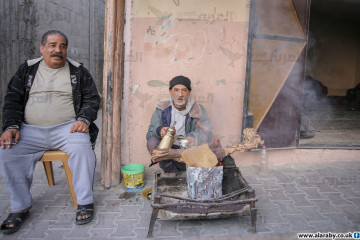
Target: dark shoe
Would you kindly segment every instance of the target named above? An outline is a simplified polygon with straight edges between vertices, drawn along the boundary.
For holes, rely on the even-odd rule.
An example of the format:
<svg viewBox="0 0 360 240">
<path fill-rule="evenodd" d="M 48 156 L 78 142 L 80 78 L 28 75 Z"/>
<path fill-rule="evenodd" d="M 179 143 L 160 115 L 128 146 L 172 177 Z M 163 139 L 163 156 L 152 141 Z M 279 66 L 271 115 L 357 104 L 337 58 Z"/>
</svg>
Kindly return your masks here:
<svg viewBox="0 0 360 240">
<path fill-rule="evenodd" d="M 6 234 L 14 233 L 20 229 L 21 225 L 28 216 L 29 214 L 29 210 L 28 210 L 25 212 L 9 213 L 8 217 L 7 218 L 2 224 L 0 230 L 1 233 Z M 8 227 L 5 225 L 13 225 L 13 227 Z"/>
<path fill-rule="evenodd" d="M 82 205 L 78 205 L 76 216 L 76 222 L 74 222 L 78 225 L 86 224 L 92 221 L 93 220 L 94 212 L 94 204 L 92 203 L 93 204 Z M 89 215 L 89 217 L 81 220 L 78 220 L 78 217 L 83 216 L 85 215 Z"/>
</svg>

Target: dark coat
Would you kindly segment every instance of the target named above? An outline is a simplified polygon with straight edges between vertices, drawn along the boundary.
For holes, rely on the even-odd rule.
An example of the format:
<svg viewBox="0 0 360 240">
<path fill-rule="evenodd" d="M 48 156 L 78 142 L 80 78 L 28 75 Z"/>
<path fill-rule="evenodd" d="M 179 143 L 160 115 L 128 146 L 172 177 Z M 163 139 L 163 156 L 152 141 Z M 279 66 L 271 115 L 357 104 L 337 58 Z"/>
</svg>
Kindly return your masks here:
<svg viewBox="0 0 360 240">
<path fill-rule="evenodd" d="M 199 104 L 195 102 L 190 111 L 186 116 L 185 125 L 185 130 L 186 136 L 190 136 L 194 138 L 196 145 L 207 143 L 211 143 L 212 138 L 211 125 L 210 121 L 207 115 L 205 108 Z M 148 140 L 152 137 L 156 137 L 161 138 L 160 131 L 162 127 L 169 127 L 171 123 L 171 112 L 172 108 L 170 100 L 165 100 L 157 103 L 156 108 L 152 116 L 146 138 Z"/>
</svg>

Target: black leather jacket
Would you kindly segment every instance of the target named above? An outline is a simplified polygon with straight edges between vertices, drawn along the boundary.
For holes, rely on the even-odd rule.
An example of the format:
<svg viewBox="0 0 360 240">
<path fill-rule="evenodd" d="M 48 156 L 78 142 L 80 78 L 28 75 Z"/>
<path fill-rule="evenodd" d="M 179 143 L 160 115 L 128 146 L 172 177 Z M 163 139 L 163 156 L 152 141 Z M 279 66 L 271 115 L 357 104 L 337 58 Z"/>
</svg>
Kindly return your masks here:
<svg viewBox="0 0 360 240">
<path fill-rule="evenodd" d="M 88 70 L 80 64 L 68 58 L 70 73 L 70 78 L 72 89 L 74 108 L 77 120 L 81 120 L 87 123 L 89 126 L 90 141 L 94 144 L 99 130 L 94 123 L 97 117 L 97 112 L 100 105 L 100 97 L 93 79 Z M 3 108 L 3 122 L 2 129 L 4 131 L 10 128 L 15 128 L 20 129 L 21 124 L 24 120 L 24 113 L 26 104 L 28 100 L 30 91 L 39 65 L 42 58 L 30 60 L 20 66 L 15 74 L 11 79 L 8 85 Z"/>
</svg>

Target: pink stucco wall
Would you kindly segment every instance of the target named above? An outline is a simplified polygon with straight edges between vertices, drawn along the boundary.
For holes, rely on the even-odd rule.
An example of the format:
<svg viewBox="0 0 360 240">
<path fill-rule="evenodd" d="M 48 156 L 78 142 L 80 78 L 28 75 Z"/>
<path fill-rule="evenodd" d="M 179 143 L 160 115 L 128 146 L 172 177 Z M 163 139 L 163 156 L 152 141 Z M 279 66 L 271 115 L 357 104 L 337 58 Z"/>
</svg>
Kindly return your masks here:
<svg viewBox="0 0 360 240">
<path fill-rule="evenodd" d="M 125 58 L 124 87 L 121 124 L 122 132 L 121 164 L 140 163 L 148 166 L 150 162 L 150 156 L 146 149 L 146 142 L 145 137 L 151 116 L 157 101 L 168 98 L 168 83 L 173 76 L 180 75 L 186 75 L 192 80 L 193 86 L 192 96 L 206 108 L 213 124 L 213 130 L 220 140 L 223 146 L 239 143 L 242 120 L 248 31 L 249 5 L 249 0 L 186 0 L 149 0 L 145 1 L 133 0 L 126 3 L 127 13 L 125 31 Z M 352 150 L 308 149 L 269 150 L 269 165 L 284 164 L 291 164 L 301 162 L 318 162 L 352 160 L 360 160 L 360 151 Z M 249 152 L 232 154 L 238 166 L 258 165 L 258 150 Z"/>
<path fill-rule="evenodd" d="M 140 1 L 134 0 L 126 5 L 128 14 L 125 35 L 125 55 L 124 94 L 122 118 L 122 164 L 138 162 L 147 165 L 150 161 L 150 156 L 146 149 L 146 141 L 145 137 L 151 117 L 157 101 L 168 98 L 168 83 L 173 76 L 184 75 L 192 79 L 193 89 L 191 95 L 206 108 L 213 125 L 213 131 L 220 139 L 223 145 L 235 144 L 240 141 L 244 92 L 248 28 L 248 20 L 249 8 L 247 0 L 237 1 L 206 0 L 186 1 L 171 1 L 165 0 L 151 1 Z"/>
</svg>

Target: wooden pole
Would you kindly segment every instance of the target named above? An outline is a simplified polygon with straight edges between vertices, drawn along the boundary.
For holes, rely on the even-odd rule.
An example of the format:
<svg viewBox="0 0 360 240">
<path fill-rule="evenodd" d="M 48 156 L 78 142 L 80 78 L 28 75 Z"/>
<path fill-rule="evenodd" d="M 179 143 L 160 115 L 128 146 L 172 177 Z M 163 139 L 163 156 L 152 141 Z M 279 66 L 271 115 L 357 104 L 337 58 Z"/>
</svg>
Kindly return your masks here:
<svg viewBox="0 0 360 240">
<path fill-rule="evenodd" d="M 121 183 L 120 164 L 121 160 L 120 156 L 121 150 L 121 113 L 122 91 L 123 54 L 123 39 L 125 7 L 125 0 L 107 0 L 106 2 L 104 48 L 103 86 L 102 134 L 101 175 L 102 183 L 105 188 L 110 188 L 112 185 Z"/>
</svg>

